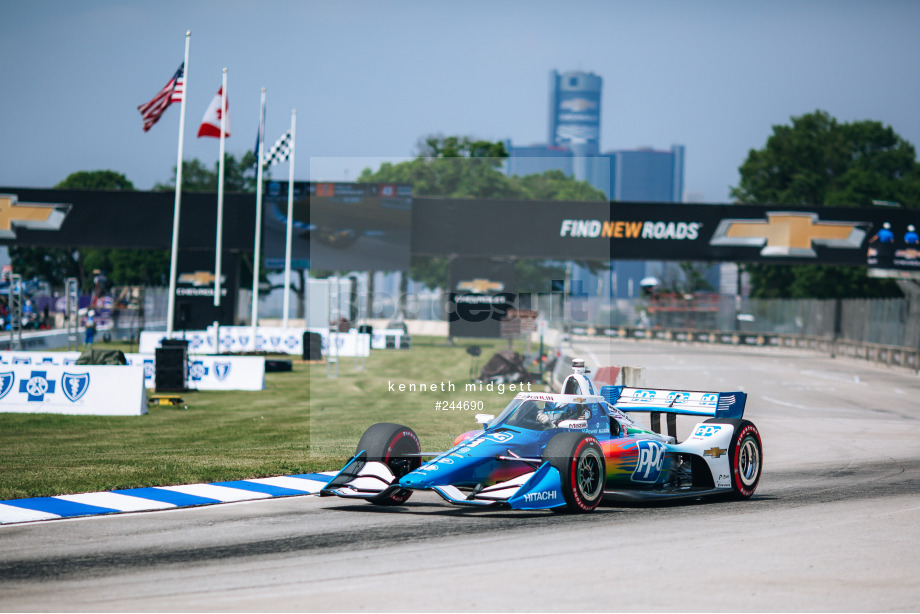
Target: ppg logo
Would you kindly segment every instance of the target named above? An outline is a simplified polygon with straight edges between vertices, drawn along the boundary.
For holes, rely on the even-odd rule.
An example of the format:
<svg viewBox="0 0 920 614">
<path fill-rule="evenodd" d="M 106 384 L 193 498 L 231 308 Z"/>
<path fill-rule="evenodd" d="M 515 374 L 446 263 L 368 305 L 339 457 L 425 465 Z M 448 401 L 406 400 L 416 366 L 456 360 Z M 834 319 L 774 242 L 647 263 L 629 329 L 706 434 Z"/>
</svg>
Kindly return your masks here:
<svg viewBox="0 0 920 614">
<path fill-rule="evenodd" d="M 633 482 L 650 483 L 655 483 L 658 479 L 664 463 L 665 457 L 666 446 L 662 443 L 651 441 L 638 441 L 638 462 L 631 478 Z"/>
<path fill-rule="evenodd" d="M 632 396 L 632 400 L 636 402 L 652 402 L 655 397 L 655 391 L 651 390 L 635 390 Z"/>
<path fill-rule="evenodd" d="M 717 433 L 721 430 L 722 426 L 708 425 L 704 424 L 698 426 L 693 435 L 697 437 L 709 437 Z"/>
<path fill-rule="evenodd" d="M 667 398 L 667 402 L 668 406 L 679 405 L 687 403 L 689 400 L 690 394 L 687 392 L 670 392 Z"/>
<path fill-rule="evenodd" d="M 718 394 L 709 393 L 702 395 L 701 402 L 702 405 L 709 405 L 713 406 L 717 405 L 718 399 Z"/>
</svg>

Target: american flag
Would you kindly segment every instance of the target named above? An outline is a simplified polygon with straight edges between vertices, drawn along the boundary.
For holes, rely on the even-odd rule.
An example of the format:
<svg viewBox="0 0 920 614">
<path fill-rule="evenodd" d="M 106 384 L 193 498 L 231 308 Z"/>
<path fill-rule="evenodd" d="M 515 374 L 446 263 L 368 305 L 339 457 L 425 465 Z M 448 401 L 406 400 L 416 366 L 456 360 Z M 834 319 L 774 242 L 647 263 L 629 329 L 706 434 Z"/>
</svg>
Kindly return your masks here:
<svg viewBox="0 0 920 614">
<path fill-rule="evenodd" d="M 289 129 L 283 134 L 269 150 L 263 162 L 263 167 L 268 167 L 273 165 L 282 163 L 288 159 L 291 151 L 291 133 Z"/>
<path fill-rule="evenodd" d="M 168 83 L 148 102 L 139 106 L 138 109 L 142 116 L 144 121 L 143 128 L 144 132 L 148 131 L 159 119 L 168 106 L 173 102 L 182 102 L 184 94 L 184 61 Z"/>
</svg>

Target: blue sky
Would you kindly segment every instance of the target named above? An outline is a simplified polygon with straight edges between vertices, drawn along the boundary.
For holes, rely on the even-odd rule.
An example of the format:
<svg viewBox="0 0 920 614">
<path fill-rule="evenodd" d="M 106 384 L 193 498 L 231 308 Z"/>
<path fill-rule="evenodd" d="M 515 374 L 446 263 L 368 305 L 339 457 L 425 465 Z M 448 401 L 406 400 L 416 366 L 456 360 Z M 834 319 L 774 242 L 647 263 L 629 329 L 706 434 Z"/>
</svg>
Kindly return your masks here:
<svg viewBox="0 0 920 614">
<path fill-rule="evenodd" d="M 687 2 L 546 1 L 380 2 L 354 1 L 212 1 L 0 0 L 0 86 L 0 186 L 50 187 L 75 170 L 111 169 L 125 174 L 140 190 L 170 179 L 176 160 L 179 108 L 174 104 L 146 135 L 136 107 L 153 96 L 183 60 L 185 30 L 192 30 L 185 156 L 213 164 L 217 160 L 218 140 L 194 138 L 204 111 L 220 85 L 221 69 L 226 66 L 233 132 L 226 150 L 238 156 L 254 146 L 261 86 L 268 89 L 267 141 L 273 141 L 289 126 L 291 108 L 297 108 L 296 179 L 347 180 L 378 158 L 411 157 L 420 137 L 437 132 L 527 144 L 546 142 L 548 71 L 586 70 L 603 77 L 601 149 L 686 146 L 685 189 L 700 201 L 725 202 L 748 150 L 763 146 L 773 126 L 820 107 L 841 121 L 881 120 L 913 144 L 920 145 L 920 83 L 915 68 L 920 55 L 920 3 L 911 1 Z M 287 178 L 288 165 L 274 166 L 274 177 Z"/>
</svg>

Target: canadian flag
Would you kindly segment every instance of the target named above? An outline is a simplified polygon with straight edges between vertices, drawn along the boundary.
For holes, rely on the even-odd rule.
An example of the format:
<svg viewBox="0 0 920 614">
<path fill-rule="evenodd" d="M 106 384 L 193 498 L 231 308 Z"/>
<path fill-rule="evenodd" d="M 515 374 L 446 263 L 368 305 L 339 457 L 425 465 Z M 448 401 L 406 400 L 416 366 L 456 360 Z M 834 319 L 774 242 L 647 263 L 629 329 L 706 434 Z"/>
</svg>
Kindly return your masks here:
<svg viewBox="0 0 920 614">
<path fill-rule="evenodd" d="M 220 134 L 221 116 L 222 112 L 221 107 L 221 101 L 223 93 L 222 86 L 210 104 L 205 113 L 197 135 L 199 138 L 203 136 L 220 138 Z M 231 131 L 229 110 L 229 98 L 223 110 L 225 114 L 225 137 L 230 137 Z"/>
</svg>

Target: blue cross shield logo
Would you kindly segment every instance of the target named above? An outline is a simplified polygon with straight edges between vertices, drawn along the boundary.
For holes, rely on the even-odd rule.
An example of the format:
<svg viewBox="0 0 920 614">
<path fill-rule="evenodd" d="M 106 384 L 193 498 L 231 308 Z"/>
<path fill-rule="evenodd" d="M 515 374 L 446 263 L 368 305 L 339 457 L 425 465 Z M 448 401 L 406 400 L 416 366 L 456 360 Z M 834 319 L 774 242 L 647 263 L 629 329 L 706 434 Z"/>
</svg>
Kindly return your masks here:
<svg viewBox="0 0 920 614">
<path fill-rule="evenodd" d="M 15 379 L 15 374 L 12 372 L 5 372 L 0 374 L 0 399 L 6 396 L 11 390 L 13 386 Z"/>
<path fill-rule="evenodd" d="M 89 387 L 90 377 L 90 373 L 74 374 L 64 372 L 62 379 L 63 394 L 72 402 L 76 402 L 85 394 Z"/>
<path fill-rule="evenodd" d="M 227 376 L 228 376 L 231 369 L 231 362 L 215 362 L 213 366 L 214 368 L 214 373 L 218 381 L 224 381 Z"/>
<path fill-rule="evenodd" d="M 189 369 L 189 373 L 191 380 L 195 381 L 199 381 L 208 374 L 208 369 L 201 360 L 197 360 L 192 362 Z"/>
<path fill-rule="evenodd" d="M 27 402 L 44 402 L 44 398 L 46 394 L 52 394 L 55 392 L 56 382 L 47 379 L 47 371 L 31 371 L 29 379 L 20 382 L 19 392 L 28 394 Z"/>
</svg>

